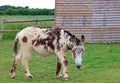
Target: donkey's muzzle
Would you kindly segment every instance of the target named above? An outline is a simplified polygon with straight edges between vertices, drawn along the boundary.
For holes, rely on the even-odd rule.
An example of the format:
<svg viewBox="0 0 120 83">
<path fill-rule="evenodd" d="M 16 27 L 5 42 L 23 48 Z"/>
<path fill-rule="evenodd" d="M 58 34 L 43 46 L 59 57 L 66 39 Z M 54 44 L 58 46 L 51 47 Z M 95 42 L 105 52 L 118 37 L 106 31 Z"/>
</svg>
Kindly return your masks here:
<svg viewBox="0 0 120 83">
<path fill-rule="evenodd" d="M 76 65 L 76 66 L 78 70 L 81 66 L 82 65 Z"/>
</svg>

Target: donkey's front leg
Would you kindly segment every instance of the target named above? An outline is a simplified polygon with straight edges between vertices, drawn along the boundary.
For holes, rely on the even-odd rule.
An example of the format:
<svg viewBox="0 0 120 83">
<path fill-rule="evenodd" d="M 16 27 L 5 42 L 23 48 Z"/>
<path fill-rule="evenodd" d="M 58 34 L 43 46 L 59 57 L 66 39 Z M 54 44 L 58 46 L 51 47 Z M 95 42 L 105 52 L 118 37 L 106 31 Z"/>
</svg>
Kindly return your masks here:
<svg viewBox="0 0 120 83">
<path fill-rule="evenodd" d="M 62 72 L 65 80 L 68 80 L 68 66 L 67 68 L 68 64 L 68 62 L 65 55 L 62 63 L 63 67 L 63 71 Z"/>
<path fill-rule="evenodd" d="M 63 78 L 66 80 L 68 80 L 68 68 L 67 70 L 68 62 L 65 54 L 61 53 L 58 53 L 58 58 L 59 58 L 61 63 L 63 67 L 62 74 L 63 74 Z"/>
</svg>

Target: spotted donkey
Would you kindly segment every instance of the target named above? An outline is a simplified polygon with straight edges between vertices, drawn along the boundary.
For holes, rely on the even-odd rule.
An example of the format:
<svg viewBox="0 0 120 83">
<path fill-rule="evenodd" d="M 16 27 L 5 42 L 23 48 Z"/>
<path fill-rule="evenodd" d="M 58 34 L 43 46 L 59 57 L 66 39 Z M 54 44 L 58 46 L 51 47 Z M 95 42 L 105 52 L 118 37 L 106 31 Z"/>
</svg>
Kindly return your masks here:
<svg viewBox="0 0 120 83">
<path fill-rule="evenodd" d="M 66 52 L 69 50 L 71 50 L 76 64 L 76 67 L 79 68 L 81 67 L 82 60 L 84 49 L 84 42 L 85 38 L 84 35 L 82 35 L 80 40 L 74 35 L 73 35 L 68 31 L 58 28 L 47 28 L 36 26 L 32 26 L 34 27 L 28 27 L 19 32 L 16 36 L 14 44 L 14 55 L 15 55 L 11 71 L 10 72 L 12 78 L 15 78 L 15 73 L 16 67 L 19 61 L 21 61 L 25 72 L 25 76 L 29 78 L 31 78 L 33 77 L 30 73 L 28 66 L 28 61 L 30 57 L 32 50 L 36 51 L 37 52 L 42 56 L 49 55 L 53 55 L 54 53 L 57 57 L 57 63 L 56 74 L 59 79 L 62 76 L 66 80 L 68 80 L 68 74 L 67 70 L 68 62 L 66 56 Z M 20 43 L 20 49 L 18 53 L 17 50 L 18 40 Z M 62 75 L 61 73 L 61 66 L 63 67 L 62 71 Z"/>
</svg>

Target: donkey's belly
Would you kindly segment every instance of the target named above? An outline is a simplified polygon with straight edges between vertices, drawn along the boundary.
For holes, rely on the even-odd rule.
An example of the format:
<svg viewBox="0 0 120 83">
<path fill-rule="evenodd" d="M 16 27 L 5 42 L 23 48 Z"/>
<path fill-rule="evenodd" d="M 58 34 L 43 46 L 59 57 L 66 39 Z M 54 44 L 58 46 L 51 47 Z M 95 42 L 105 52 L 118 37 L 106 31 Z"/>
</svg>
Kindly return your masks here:
<svg viewBox="0 0 120 83">
<path fill-rule="evenodd" d="M 39 46 L 33 46 L 34 51 L 35 51 L 41 56 L 45 56 L 54 55 L 55 54 L 54 51 L 55 50 L 53 50 L 48 47 L 47 48 L 43 45 Z"/>
</svg>

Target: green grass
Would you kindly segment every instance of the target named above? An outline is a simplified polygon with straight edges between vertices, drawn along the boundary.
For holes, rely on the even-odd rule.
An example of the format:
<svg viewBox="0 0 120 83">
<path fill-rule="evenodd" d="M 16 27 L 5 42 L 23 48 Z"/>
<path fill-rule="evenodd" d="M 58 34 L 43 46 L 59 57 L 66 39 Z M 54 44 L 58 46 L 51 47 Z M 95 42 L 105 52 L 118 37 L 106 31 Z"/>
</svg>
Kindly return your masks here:
<svg viewBox="0 0 120 83">
<path fill-rule="evenodd" d="M 69 62 L 68 69 L 69 79 L 68 81 L 64 81 L 61 77 L 61 79 L 57 79 L 55 75 L 56 65 L 56 56 L 49 56 L 44 58 L 42 57 L 38 58 L 37 54 L 33 52 L 29 63 L 30 70 L 33 76 L 34 76 L 33 81 L 33 83 L 119 83 L 120 81 L 120 44 L 85 44 L 85 52 L 82 66 L 80 70 L 76 69 L 75 66 L 74 60 L 70 57 L 72 57 L 70 52 L 67 53 L 67 57 Z M 24 77 L 24 73 L 20 63 L 19 65 L 18 65 L 16 73 L 16 79 L 11 79 L 9 72 L 11 68 L 13 57 L 13 50 L 12 52 L 13 46 L 13 40 L 0 40 L 0 83 L 30 83 L 29 80 Z"/>
<path fill-rule="evenodd" d="M 0 16 L 0 26 L 1 28 L 1 23 L 2 19 L 13 20 L 30 20 L 35 19 L 33 20 L 38 19 L 45 19 L 54 18 L 54 16 L 49 16 L 51 15 L 46 16 L 48 15 L 44 16 L 33 16 L 29 15 L 23 16 L 17 15 L 19 16 L 15 15 L 17 16 L 11 16 L 7 15 L 9 16 Z M 26 22 L 28 23 L 24 22 L 26 23 L 7 23 L 4 25 L 4 29 L 7 30 L 21 30 L 26 27 L 29 26 L 34 26 L 37 24 L 34 22 L 30 23 L 32 22 Z M 16 32 L 11 32 L 13 33 L 4 33 L 3 38 L 4 39 L 14 39 L 16 34 Z M 38 25 L 41 26 L 54 26 L 54 22 L 52 21 L 48 21 L 46 22 L 39 22 Z"/>
</svg>

